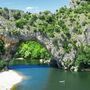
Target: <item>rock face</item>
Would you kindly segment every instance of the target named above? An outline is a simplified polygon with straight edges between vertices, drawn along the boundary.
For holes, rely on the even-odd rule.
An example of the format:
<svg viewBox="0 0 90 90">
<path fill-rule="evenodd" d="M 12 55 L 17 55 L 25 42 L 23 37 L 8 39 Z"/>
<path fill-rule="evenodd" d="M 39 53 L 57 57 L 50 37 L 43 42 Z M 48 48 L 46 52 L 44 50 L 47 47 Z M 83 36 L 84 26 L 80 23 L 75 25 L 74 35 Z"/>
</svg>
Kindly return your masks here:
<svg viewBox="0 0 90 90">
<path fill-rule="evenodd" d="M 74 62 L 75 57 L 76 53 L 76 51 L 72 49 L 71 52 L 65 54 L 62 61 L 62 66 L 63 64 L 64 69 L 66 69 L 66 70 L 71 68 L 71 67 Z"/>
<path fill-rule="evenodd" d="M 74 8 L 83 3 L 88 3 L 89 0 L 71 0 L 70 4 L 72 8 Z"/>
</svg>

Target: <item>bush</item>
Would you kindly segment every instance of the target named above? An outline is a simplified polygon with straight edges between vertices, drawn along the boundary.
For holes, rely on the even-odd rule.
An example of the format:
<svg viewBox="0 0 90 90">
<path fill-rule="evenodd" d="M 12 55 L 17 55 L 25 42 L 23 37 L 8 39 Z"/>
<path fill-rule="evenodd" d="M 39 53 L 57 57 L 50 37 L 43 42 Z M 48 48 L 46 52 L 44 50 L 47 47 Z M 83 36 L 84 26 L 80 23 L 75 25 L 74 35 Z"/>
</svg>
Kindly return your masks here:
<svg viewBox="0 0 90 90">
<path fill-rule="evenodd" d="M 80 46 L 79 50 L 76 60 L 75 64 L 77 65 L 75 66 L 79 66 L 79 68 L 82 63 L 86 65 L 86 64 L 89 65 L 90 61 L 90 46 L 84 46 L 81 48 Z"/>
<path fill-rule="evenodd" d="M 28 41 L 24 43 L 22 43 L 18 49 L 18 50 L 16 54 L 17 57 L 22 57 L 26 59 L 33 60 L 33 59 L 36 60 L 42 59 L 46 59 L 46 60 L 50 58 L 50 55 L 45 48 L 41 47 L 43 46 L 38 43 L 34 41 Z"/>
<path fill-rule="evenodd" d="M 0 54 L 3 54 L 5 50 L 4 47 L 4 43 L 1 39 L 0 42 Z"/>
<path fill-rule="evenodd" d="M 13 15 L 13 16 L 15 19 L 16 20 L 20 19 L 21 18 L 21 14 L 20 11 L 15 11 Z"/>
<path fill-rule="evenodd" d="M 16 21 L 16 27 L 21 28 L 22 29 L 25 24 L 26 26 L 27 20 L 23 18 Z"/>
</svg>

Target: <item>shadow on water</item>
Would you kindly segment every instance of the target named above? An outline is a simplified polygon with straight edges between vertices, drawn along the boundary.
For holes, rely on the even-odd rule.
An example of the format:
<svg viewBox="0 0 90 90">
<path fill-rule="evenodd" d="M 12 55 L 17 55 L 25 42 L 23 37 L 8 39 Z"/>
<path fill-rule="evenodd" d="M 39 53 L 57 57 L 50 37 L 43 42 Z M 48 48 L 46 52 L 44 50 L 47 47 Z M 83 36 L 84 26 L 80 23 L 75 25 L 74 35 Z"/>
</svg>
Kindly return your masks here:
<svg viewBox="0 0 90 90">
<path fill-rule="evenodd" d="M 15 70 L 21 73 L 27 77 L 28 78 L 22 81 L 22 82 L 15 86 L 13 90 L 90 90 L 90 72 L 75 72 L 63 71 L 59 69 L 48 67 L 44 66 L 46 67 L 40 66 L 32 66 L 34 67 L 28 66 L 30 67 L 24 66 L 24 68 L 20 68 L 20 65 L 18 69 L 16 66 L 16 68 L 14 67 Z"/>
</svg>

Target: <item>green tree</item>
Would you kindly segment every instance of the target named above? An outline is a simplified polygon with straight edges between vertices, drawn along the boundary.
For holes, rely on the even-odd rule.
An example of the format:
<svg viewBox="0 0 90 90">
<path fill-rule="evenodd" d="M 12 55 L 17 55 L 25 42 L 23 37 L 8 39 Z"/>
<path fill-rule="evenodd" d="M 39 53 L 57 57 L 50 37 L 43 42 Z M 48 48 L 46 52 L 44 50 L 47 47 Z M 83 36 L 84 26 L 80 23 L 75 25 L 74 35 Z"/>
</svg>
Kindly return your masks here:
<svg viewBox="0 0 90 90">
<path fill-rule="evenodd" d="M 4 48 L 4 43 L 1 39 L 0 42 L 0 55 L 4 53 L 5 49 Z"/>
<path fill-rule="evenodd" d="M 50 56 L 50 54 L 48 54 L 47 50 L 41 45 L 38 43 L 34 41 L 28 41 L 26 42 L 21 44 L 18 50 L 17 55 L 18 56 L 20 56 L 26 59 L 48 59 Z"/>
<path fill-rule="evenodd" d="M 16 27 L 21 28 L 22 29 L 24 25 L 28 24 L 27 23 L 27 20 L 23 18 L 22 18 L 16 21 Z"/>
<path fill-rule="evenodd" d="M 86 45 L 88 46 L 82 46 L 77 49 L 79 50 L 78 53 L 75 64 L 81 68 L 83 68 L 81 66 L 82 64 L 85 65 L 83 64 L 88 65 L 90 64 L 90 46 Z"/>
</svg>

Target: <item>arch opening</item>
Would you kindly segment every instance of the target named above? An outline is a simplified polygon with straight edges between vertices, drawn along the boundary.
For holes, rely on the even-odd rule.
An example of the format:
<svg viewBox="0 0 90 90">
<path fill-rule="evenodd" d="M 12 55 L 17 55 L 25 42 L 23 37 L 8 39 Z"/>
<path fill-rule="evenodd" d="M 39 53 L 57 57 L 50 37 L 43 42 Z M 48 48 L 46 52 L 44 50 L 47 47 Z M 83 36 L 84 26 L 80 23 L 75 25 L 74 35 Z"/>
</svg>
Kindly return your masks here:
<svg viewBox="0 0 90 90">
<path fill-rule="evenodd" d="M 19 65 L 17 64 L 21 65 L 19 64 L 28 65 L 34 65 L 32 64 L 37 65 L 45 65 L 49 64 L 52 56 L 51 53 L 49 53 L 47 49 L 41 44 L 38 42 L 34 40 L 29 40 L 31 41 L 25 41 L 20 43 L 17 49 L 15 54 L 14 55 L 13 60 L 10 61 L 9 65 Z"/>
</svg>

